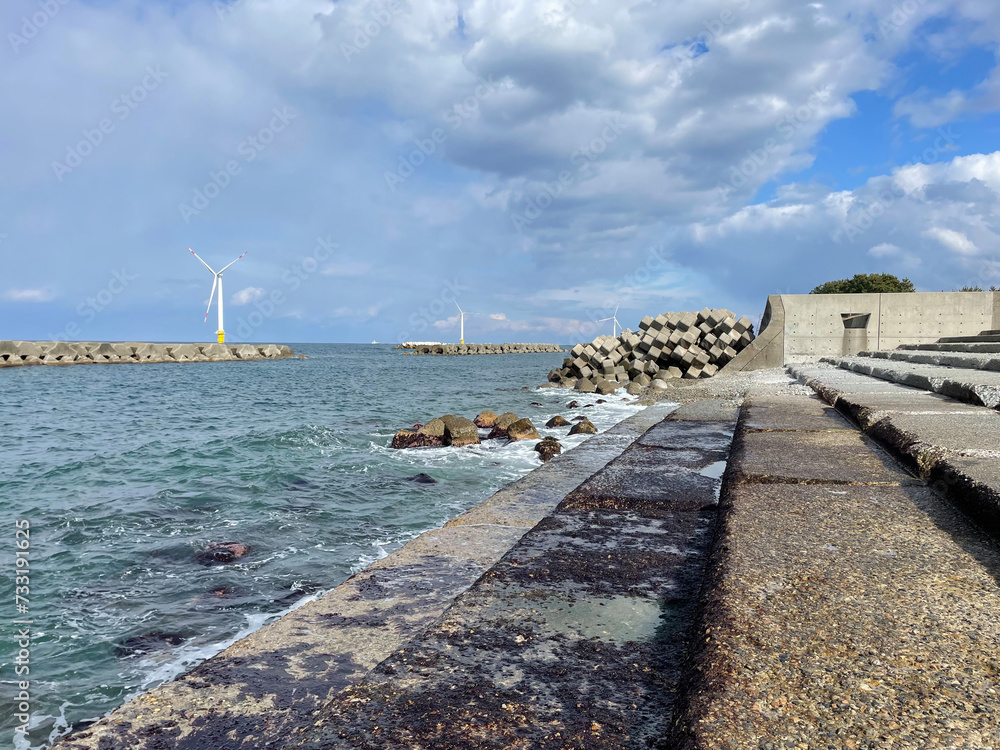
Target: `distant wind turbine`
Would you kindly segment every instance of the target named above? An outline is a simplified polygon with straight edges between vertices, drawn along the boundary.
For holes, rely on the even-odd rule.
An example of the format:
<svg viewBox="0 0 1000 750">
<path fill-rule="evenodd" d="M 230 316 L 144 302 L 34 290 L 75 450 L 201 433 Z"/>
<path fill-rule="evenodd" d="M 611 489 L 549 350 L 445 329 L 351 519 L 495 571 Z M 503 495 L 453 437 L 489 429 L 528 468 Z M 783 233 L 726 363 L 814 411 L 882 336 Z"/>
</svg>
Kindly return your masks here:
<svg viewBox="0 0 1000 750">
<path fill-rule="evenodd" d="M 620 306 L 620 300 L 616 307 L 613 316 L 603 319 L 594 322 L 602 322 L 613 321 L 613 337 L 618 337 L 617 329 L 621 327 L 617 319 L 617 313 Z"/>
<path fill-rule="evenodd" d="M 188 246 L 189 251 L 212 273 L 214 277 L 212 290 L 206 311 L 203 325 L 207 324 L 207 320 L 213 300 L 217 288 L 219 298 L 217 303 L 218 321 L 217 339 L 219 344 L 225 342 L 224 330 L 223 309 L 224 305 L 223 298 L 223 273 L 234 264 L 248 253 L 246 251 L 235 260 L 217 272 L 213 269 Z"/>
<path fill-rule="evenodd" d="M 464 345 L 464 317 L 471 313 L 464 312 L 455 300 L 456 307 L 458 308 L 460 315 L 460 345 Z"/>
</svg>

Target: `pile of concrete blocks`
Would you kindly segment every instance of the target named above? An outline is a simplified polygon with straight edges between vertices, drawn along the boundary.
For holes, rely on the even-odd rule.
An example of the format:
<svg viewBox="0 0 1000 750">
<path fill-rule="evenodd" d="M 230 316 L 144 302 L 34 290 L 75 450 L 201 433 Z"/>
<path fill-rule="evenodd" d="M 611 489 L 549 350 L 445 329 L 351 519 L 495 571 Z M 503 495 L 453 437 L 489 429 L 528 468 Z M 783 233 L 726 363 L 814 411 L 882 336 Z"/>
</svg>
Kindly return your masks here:
<svg viewBox="0 0 1000 750">
<path fill-rule="evenodd" d="M 737 318 L 731 310 L 706 308 L 698 312 L 670 312 L 654 317 L 644 317 L 637 332 L 626 329 L 619 337 L 602 336 L 589 343 L 581 343 L 572 348 L 570 357 L 564 360 L 562 368 L 549 373 L 549 382 L 590 390 L 584 380 L 598 388 L 605 381 L 616 387 L 633 383 L 648 387 L 653 380 L 668 380 L 678 378 L 699 379 L 713 376 L 754 339 L 753 325 L 747 317 Z"/>
<path fill-rule="evenodd" d="M 294 353 L 288 346 L 278 345 L 176 344 L 85 342 L 39 341 L 0 341 L 0 366 L 95 364 L 194 362 L 270 359 L 293 357 Z"/>
</svg>

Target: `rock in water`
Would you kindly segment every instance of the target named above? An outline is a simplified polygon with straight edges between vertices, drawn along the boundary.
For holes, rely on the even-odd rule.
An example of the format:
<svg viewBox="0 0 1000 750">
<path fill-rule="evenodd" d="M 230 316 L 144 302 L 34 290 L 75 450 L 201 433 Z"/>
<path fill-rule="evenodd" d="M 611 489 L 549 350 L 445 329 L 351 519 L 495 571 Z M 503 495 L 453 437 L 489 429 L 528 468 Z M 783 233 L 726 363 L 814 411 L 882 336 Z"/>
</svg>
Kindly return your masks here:
<svg viewBox="0 0 1000 750">
<path fill-rule="evenodd" d="M 480 428 L 491 428 L 495 426 L 498 416 L 495 412 L 488 410 L 480 412 L 473 421 L 476 426 Z"/>
<path fill-rule="evenodd" d="M 507 431 L 509 427 L 520 419 L 517 415 L 511 412 L 507 412 L 498 417 L 495 424 L 488 437 L 489 439 L 500 438 L 504 438 L 508 437 Z"/>
<path fill-rule="evenodd" d="M 400 430 L 393 438 L 391 447 L 395 449 L 430 447 L 439 447 L 444 445 L 443 437 L 439 437 L 426 434 L 420 431 L 404 430 Z"/>
<path fill-rule="evenodd" d="M 413 476 L 406 477 L 404 481 L 409 481 L 421 484 L 432 484 L 437 483 L 437 480 L 425 473 L 419 473 Z"/>
<path fill-rule="evenodd" d="M 507 430 L 507 436 L 512 442 L 527 439 L 539 439 L 539 434 L 531 421 L 527 418 L 523 418 L 510 425 Z"/>
<path fill-rule="evenodd" d="M 426 423 L 419 431 L 420 434 L 431 436 L 444 439 L 445 433 L 445 423 L 442 418 L 435 418 Z"/>
<path fill-rule="evenodd" d="M 574 400 L 567 404 L 567 408 L 579 408 L 580 405 L 578 401 Z"/>
<path fill-rule="evenodd" d="M 163 650 L 183 643 L 186 636 L 180 633 L 162 632 L 157 631 L 127 638 L 118 644 L 113 651 L 117 657 L 128 657 Z"/>
<path fill-rule="evenodd" d="M 467 418 L 454 415 L 446 415 L 440 419 L 444 422 L 444 439 L 445 445 L 459 447 L 472 444 L 476 444 L 480 442 L 478 430 L 475 424 Z"/>
<path fill-rule="evenodd" d="M 545 426 L 548 428 L 552 428 L 566 426 L 570 425 L 571 423 L 561 416 L 557 415 L 548 421 Z"/>
<path fill-rule="evenodd" d="M 555 438 L 550 436 L 541 440 L 533 449 L 539 453 L 542 461 L 547 462 L 555 456 L 561 454 L 562 450 L 561 443 Z"/>
<path fill-rule="evenodd" d="M 597 434 L 597 429 L 589 419 L 583 419 L 583 420 L 574 425 L 569 432 L 570 435 L 579 434 Z"/>
<path fill-rule="evenodd" d="M 251 550 L 250 546 L 235 542 L 216 542 L 208 545 L 208 547 L 197 554 L 196 558 L 200 563 L 205 565 L 230 563 L 249 554 Z"/>
</svg>

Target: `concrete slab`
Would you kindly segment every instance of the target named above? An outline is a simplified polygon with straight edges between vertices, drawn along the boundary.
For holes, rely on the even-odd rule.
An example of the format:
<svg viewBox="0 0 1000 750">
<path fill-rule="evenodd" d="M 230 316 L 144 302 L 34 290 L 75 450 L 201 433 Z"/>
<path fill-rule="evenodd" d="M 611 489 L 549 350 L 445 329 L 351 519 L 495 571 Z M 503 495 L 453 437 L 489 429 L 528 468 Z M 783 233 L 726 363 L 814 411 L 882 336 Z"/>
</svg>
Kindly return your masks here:
<svg viewBox="0 0 1000 750">
<path fill-rule="evenodd" d="M 721 399 L 706 399 L 689 402 L 679 407 L 667 417 L 672 421 L 723 422 L 735 422 L 738 416 L 739 408 Z"/>
<path fill-rule="evenodd" d="M 759 396 L 755 396 L 748 399 L 743 408 L 745 415 L 742 423 L 745 429 L 763 431 L 816 431 L 843 430 L 856 431 L 855 427 L 834 409 L 818 398 Z"/>
<path fill-rule="evenodd" d="M 996 546 L 933 493 L 919 487 L 851 487 L 816 484 L 776 488 L 770 485 L 741 485 L 724 504 L 726 514 L 713 555 L 704 624 L 696 641 L 704 645 L 691 671 L 696 676 L 681 724 L 685 737 L 672 748 L 860 748 L 997 747 L 1000 743 L 1000 704 L 995 695 L 998 664 L 993 644 L 1000 642 L 1000 554 Z"/>
<path fill-rule="evenodd" d="M 875 442 L 855 432 L 841 431 L 823 432 L 748 432 L 743 438 L 740 450 L 744 451 L 736 458 L 737 476 L 741 481 L 762 482 L 784 482 L 821 481 L 841 484 L 916 485 L 922 483 L 905 471 L 883 452 Z"/>
</svg>

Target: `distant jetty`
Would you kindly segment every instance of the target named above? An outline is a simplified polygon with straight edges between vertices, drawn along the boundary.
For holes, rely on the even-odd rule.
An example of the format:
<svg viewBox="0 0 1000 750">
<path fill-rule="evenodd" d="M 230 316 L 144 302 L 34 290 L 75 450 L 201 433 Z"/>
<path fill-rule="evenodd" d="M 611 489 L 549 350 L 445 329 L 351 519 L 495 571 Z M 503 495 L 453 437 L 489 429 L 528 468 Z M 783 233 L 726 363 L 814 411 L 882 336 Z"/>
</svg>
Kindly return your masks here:
<svg viewBox="0 0 1000 750">
<path fill-rule="evenodd" d="M 221 344 L 217 343 L 203 344 L 167 344 L 126 342 L 118 343 L 96 342 L 26 341 L 0 341 L 0 367 L 39 365 L 110 364 L 233 361 L 289 358 L 295 356 L 293 351 L 286 345 Z"/>
<path fill-rule="evenodd" d="M 449 344 L 418 342 L 405 342 L 393 348 L 409 350 L 406 354 L 437 355 L 476 355 L 526 353 L 557 353 L 565 351 L 559 346 L 554 344 L 510 343 L 500 344 Z"/>
</svg>

